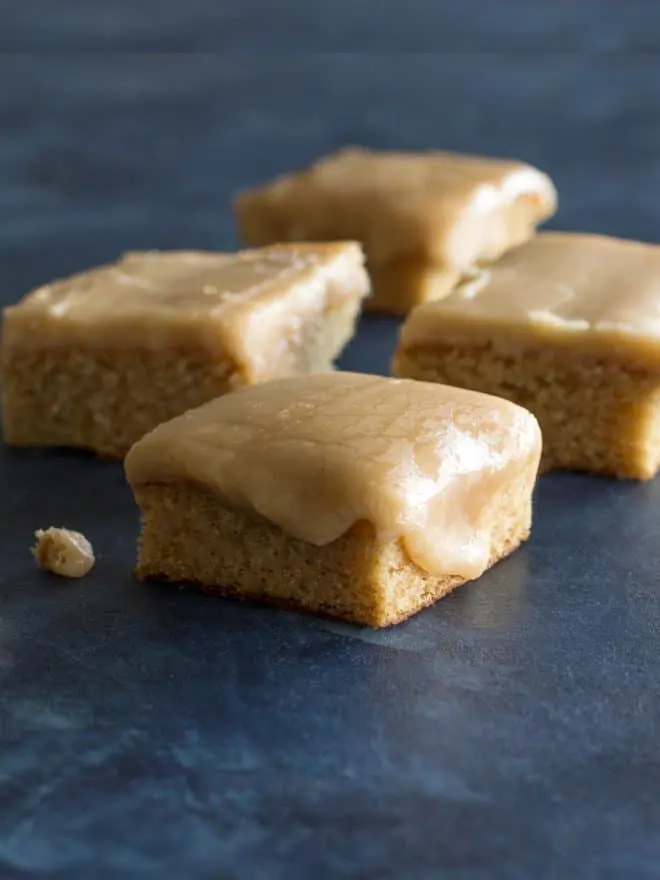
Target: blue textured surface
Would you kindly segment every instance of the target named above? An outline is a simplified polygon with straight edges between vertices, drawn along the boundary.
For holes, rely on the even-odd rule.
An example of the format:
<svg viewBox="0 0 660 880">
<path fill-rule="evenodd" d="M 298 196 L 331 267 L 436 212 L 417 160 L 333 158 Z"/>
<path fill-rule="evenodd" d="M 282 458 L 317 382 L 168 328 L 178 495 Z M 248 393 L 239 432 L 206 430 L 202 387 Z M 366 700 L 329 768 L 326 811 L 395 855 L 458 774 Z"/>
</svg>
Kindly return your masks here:
<svg viewBox="0 0 660 880">
<path fill-rule="evenodd" d="M 586 878 L 636 880 L 660 875 L 660 597 L 660 487 L 569 475 L 542 479 L 533 538 L 520 552 L 479 580 L 399 628 L 379 633 L 134 583 L 130 575 L 138 519 L 118 466 L 71 454 L 0 454 L 0 876 L 67 878 L 376 878 L 503 878 Z M 654 240 L 660 227 L 660 62 L 657 57 L 501 56 L 133 56 L 101 55 L 0 58 L 0 270 L 3 302 L 11 301 L 37 282 L 110 258 L 124 248 L 233 245 L 227 200 L 236 188 L 309 159 L 344 142 L 419 147 L 434 145 L 528 158 L 553 173 L 563 197 L 555 227 L 589 228 Z M 92 576 L 78 583 L 58 583 L 35 571 L 27 550 L 33 529 L 53 522 L 80 528 L 92 538 L 100 558 Z M 342 364 L 355 369 L 385 370 L 397 327 L 391 320 L 367 319 Z M 60 0 L 46 6 L 78 12 L 77 31 L 130 33 L 130 3 L 105 4 L 107 24 L 84 11 L 97 5 Z M 204 36 L 215 7 L 198 2 L 162 5 L 161 31 Z M 19 46 L 36 4 L 22 1 L 0 11 L 0 41 Z M 47 46 L 64 45 L 54 12 L 34 19 L 33 33 Z M 621 47 L 637 39 L 635 4 L 626 4 L 631 20 L 617 35 Z M 594 19 L 591 37 L 597 42 L 616 30 L 614 17 Z M 573 16 L 574 4 L 551 3 L 553 20 Z M 542 29 L 528 16 L 517 36 Z M 450 5 L 438 4 L 438 21 L 449 18 Z"/>
</svg>

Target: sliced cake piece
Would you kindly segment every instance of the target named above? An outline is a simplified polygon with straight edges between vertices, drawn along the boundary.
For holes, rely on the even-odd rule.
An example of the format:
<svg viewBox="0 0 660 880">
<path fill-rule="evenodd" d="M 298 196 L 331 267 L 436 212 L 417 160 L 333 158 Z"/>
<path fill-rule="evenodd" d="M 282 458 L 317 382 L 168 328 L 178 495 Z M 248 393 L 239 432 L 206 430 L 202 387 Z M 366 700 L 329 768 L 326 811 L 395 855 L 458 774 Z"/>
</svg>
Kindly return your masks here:
<svg viewBox="0 0 660 880">
<path fill-rule="evenodd" d="M 466 581 L 475 579 L 529 536 L 531 503 L 541 449 L 540 430 L 533 415 L 507 401 L 438 385 L 347 373 L 331 373 L 279 380 L 229 394 L 156 428 L 131 449 L 124 465 L 142 516 L 137 576 L 193 585 L 227 596 L 268 602 L 378 627 L 403 620 Z"/>
<path fill-rule="evenodd" d="M 512 252 L 471 282 L 465 283 L 444 301 L 415 309 L 403 327 L 393 365 L 394 375 L 458 386 L 505 397 L 528 408 L 537 416 L 544 434 L 543 469 L 573 469 L 606 473 L 624 478 L 648 479 L 656 475 L 660 462 L 660 247 L 602 236 L 578 234 L 544 233 Z"/>
<path fill-rule="evenodd" d="M 537 226 L 555 212 L 558 195 L 548 175 L 523 162 L 432 151 L 419 153 L 383 152 L 349 147 L 320 160 L 305 170 L 282 175 L 269 183 L 239 193 L 235 203 L 236 220 L 245 244 L 257 247 L 279 241 L 326 241 L 349 238 L 363 242 L 374 293 L 365 303 L 367 308 L 403 314 L 419 303 L 443 297 L 480 263 L 490 262 L 533 235 Z"/>
<path fill-rule="evenodd" d="M 276 377 L 327 370 L 354 331 L 356 317 L 369 285 L 360 246 L 352 242 L 323 245 L 286 245 L 230 254 L 202 252 L 132 253 L 117 262 L 38 289 L 4 312 L 2 360 L 4 437 L 7 443 L 22 446 L 83 446 L 109 456 L 122 456 L 138 438 L 161 422 L 236 388 Z"/>
</svg>

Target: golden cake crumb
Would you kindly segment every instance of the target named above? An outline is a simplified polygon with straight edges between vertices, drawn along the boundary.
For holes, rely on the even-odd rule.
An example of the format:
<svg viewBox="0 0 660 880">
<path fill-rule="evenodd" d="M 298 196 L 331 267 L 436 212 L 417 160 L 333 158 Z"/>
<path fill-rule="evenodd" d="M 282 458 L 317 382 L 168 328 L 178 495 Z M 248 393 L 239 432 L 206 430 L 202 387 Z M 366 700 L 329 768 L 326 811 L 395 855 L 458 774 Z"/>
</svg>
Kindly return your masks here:
<svg viewBox="0 0 660 880">
<path fill-rule="evenodd" d="M 85 576 L 92 568 L 95 562 L 93 547 L 86 537 L 81 533 L 64 528 L 50 527 L 45 530 L 38 529 L 35 533 L 37 541 L 32 552 L 39 566 L 44 569 L 62 577 L 77 578 Z"/>
</svg>

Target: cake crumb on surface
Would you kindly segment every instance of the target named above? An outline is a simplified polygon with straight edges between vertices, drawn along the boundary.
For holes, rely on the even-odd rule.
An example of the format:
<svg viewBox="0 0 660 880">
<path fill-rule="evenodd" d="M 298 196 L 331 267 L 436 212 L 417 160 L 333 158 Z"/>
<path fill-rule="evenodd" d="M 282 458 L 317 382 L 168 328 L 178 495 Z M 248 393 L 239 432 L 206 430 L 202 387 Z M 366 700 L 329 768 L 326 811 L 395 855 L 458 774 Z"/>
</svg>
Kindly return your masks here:
<svg viewBox="0 0 660 880">
<path fill-rule="evenodd" d="M 79 578 L 85 576 L 92 568 L 95 562 L 93 547 L 86 537 L 81 533 L 64 528 L 51 527 L 45 530 L 40 529 L 35 531 L 36 543 L 32 549 L 33 555 L 40 567 L 57 575 L 70 578 Z"/>
</svg>

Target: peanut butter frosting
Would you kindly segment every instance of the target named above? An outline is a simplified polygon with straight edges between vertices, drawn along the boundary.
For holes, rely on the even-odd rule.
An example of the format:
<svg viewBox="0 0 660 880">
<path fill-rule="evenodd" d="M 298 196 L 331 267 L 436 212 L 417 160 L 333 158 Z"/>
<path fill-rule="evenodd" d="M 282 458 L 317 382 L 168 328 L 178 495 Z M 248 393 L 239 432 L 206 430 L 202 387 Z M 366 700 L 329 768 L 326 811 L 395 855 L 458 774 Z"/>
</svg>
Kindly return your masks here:
<svg viewBox="0 0 660 880">
<path fill-rule="evenodd" d="M 80 343 L 108 348 L 115 346 L 160 347 L 191 343 L 224 353 L 255 379 L 282 348 L 296 339 L 305 321 L 318 318 L 325 310 L 348 298 L 362 299 L 370 290 L 360 245 L 350 242 L 321 245 L 281 245 L 229 254 L 208 252 L 158 252 L 128 253 L 114 264 L 103 266 L 39 288 L 4 312 L 4 347 L 33 345 L 39 347 Z"/>
<path fill-rule="evenodd" d="M 322 159 L 304 171 L 283 175 L 270 183 L 240 193 L 234 206 L 245 238 L 253 244 L 264 244 L 277 232 L 277 240 L 331 240 L 343 238 L 361 240 L 370 263 L 378 263 L 404 258 L 419 258 L 463 271 L 477 260 L 494 258 L 511 246 L 529 237 L 535 225 L 555 213 L 558 196 L 549 176 L 527 164 L 516 161 L 477 157 L 437 151 L 420 153 L 378 152 L 357 148 L 349 148 Z M 528 208 L 524 219 L 512 215 L 522 201 Z"/>
<path fill-rule="evenodd" d="M 660 246 L 596 235 L 546 232 L 503 257 L 498 263 L 460 286 L 444 300 L 423 305 L 411 313 L 401 331 L 401 348 L 432 347 L 435 342 L 484 340 L 502 347 L 533 346 L 544 343 L 554 343 L 656 367 L 660 366 Z"/>
<path fill-rule="evenodd" d="M 491 530 L 489 501 L 538 464 L 542 444 L 538 423 L 528 411 L 503 399 L 434 384 L 349 373 L 330 373 L 274 381 L 231 393 L 158 427 L 132 447 L 125 463 L 127 477 L 133 488 L 144 484 L 189 481 L 209 489 L 230 504 L 263 517 L 293 537 L 320 546 L 339 538 L 357 522 L 368 521 L 383 541 L 401 539 L 412 561 L 437 576 L 454 575 L 472 578 L 481 574 L 491 562 Z"/>
</svg>

